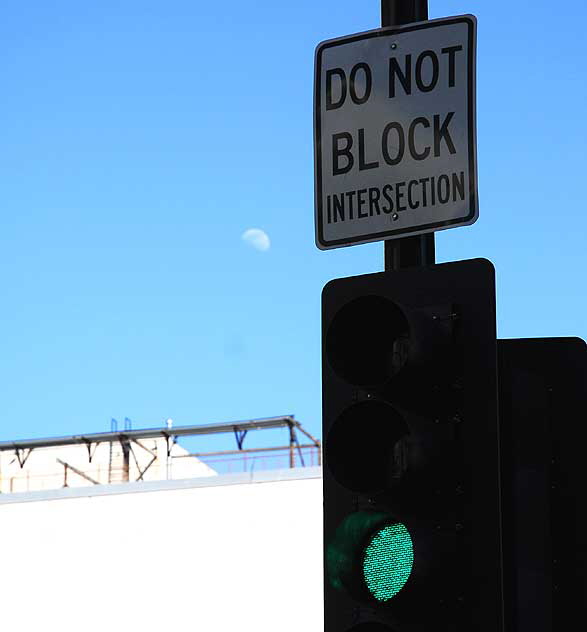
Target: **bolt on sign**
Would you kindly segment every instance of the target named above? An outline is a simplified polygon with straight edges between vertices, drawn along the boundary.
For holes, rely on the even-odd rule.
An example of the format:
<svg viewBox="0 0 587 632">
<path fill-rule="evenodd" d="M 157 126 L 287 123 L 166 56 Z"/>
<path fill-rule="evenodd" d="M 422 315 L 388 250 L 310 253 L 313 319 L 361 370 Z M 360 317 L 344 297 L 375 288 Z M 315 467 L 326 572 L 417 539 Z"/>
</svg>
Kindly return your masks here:
<svg viewBox="0 0 587 632">
<path fill-rule="evenodd" d="M 321 42 L 316 49 L 314 118 L 315 138 L 315 214 L 317 247 L 326 249 L 435 231 L 474 223 L 478 215 L 476 164 L 475 91 L 476 17 L 466 15 L 371 31 Z"/>
</svg>

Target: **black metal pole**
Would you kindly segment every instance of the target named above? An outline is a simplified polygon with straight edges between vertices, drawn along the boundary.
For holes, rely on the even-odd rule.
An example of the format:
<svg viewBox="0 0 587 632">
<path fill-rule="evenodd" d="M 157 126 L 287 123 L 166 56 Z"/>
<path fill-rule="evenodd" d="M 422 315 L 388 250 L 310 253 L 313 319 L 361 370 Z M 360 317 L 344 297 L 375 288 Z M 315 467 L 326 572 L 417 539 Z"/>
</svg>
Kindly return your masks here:
<svg viewBox="0 0 587 632">
<path fill-rule="evenodd" d="M 434 232 L 426 234 L 384 241 L 385 270 L 390 271 L 408 267 L 418 267 L 433 264 L 435 260 L 435 243 Z M 381 0 L 381 27 L 395 26 L 428 19 L 428 0 Z"/>
</svg>

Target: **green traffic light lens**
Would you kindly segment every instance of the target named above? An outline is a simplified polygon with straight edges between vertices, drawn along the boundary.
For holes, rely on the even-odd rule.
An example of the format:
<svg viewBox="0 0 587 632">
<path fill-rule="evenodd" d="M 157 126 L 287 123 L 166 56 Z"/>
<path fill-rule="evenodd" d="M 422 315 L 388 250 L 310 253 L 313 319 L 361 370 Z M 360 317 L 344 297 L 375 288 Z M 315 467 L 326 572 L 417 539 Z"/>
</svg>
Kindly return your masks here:
<svg viewBox="0 0 587 632">
<path fill-rule="evenodd" d="M 396 523 L 384 527 L 376 532 L 365 550 L 363 562 L 363 573 L 366 586 L 370 593 L 377 601 L 386 602 L 393 598 L 404 586 L 408 580 L 412 570 L 414 560 L 412 539 L 405 525 Z"/>
<path fill-rule="evenodd" d="M 394 519 L 392 515 L 383 512 L 371 511 L 359 511 L 348 515 L 338 526 L 326 548 L 326 565 L 329 582 L 332 587 L 349 593 L 358 600 L 372 603 L 373 599 L 383 604 L 397 595 L 407 583 L 411 575 L 414 562 L 414 554 L 412 537 L 405 524 Z"/>
</svg>

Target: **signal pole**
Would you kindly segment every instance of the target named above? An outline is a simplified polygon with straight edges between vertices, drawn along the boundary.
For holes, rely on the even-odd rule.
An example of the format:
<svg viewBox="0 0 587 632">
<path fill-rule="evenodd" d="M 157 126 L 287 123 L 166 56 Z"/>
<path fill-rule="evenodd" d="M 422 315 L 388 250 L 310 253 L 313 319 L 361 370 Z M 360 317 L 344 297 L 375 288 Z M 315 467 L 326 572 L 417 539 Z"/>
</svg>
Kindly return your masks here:
<svg viewBox="0 0 587 632">
<path fill-rule="evenodd" d="M 391 271 L 411 267 L 422 267 L 435 263 L 435 243 L 434 232 L 425 234 L 384 241 L 384 249 L 385 271 Z M 381 27 L 397 26 L 413 22 L 428 20 L 428 0 L 381 0 Z"/>
</svg>

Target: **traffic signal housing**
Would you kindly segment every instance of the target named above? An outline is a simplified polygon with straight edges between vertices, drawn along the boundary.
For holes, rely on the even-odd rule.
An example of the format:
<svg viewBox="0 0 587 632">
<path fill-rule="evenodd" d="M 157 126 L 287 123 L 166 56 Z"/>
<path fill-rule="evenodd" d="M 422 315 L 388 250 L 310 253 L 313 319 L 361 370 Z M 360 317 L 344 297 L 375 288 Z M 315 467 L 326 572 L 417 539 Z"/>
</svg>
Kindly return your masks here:
<svg viewBox="0 0 587 632">
<path fill-rule="evenodd" d="M 500 519 L 497 377 L 494 270 L 490 262 L 480 259 L 338 279 L 327 284 L 322 294 L 322 371 L 323 379 L 325 632 L 444 632 L 453 631 L 500 632 L 503 628 L 503 609 Z"/>
<path fill-rule="evenodd" d="M 555 632 L 584 626 L 587 618 L 587 505 L 585 501 L 587 426 L 585 399 L 587 395 L 587 346 L 583 340 L 577 338 L 504 339 L 498 341 L 503 510 L 503 527 L 506 610 L 508 629 L 517 632 Z"/>
</svg>

